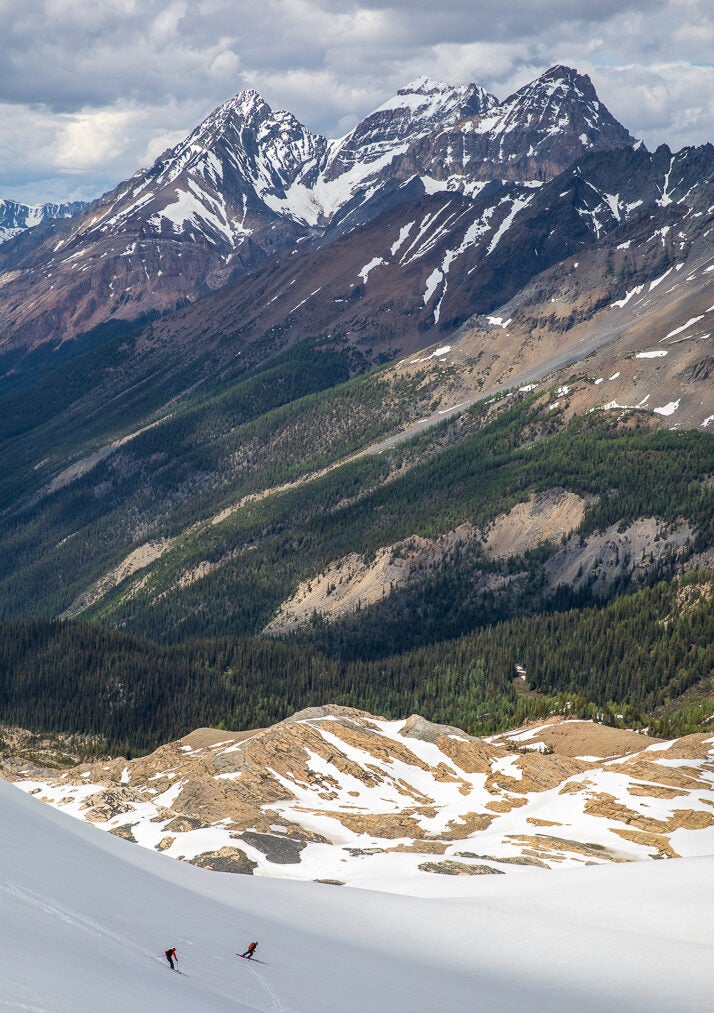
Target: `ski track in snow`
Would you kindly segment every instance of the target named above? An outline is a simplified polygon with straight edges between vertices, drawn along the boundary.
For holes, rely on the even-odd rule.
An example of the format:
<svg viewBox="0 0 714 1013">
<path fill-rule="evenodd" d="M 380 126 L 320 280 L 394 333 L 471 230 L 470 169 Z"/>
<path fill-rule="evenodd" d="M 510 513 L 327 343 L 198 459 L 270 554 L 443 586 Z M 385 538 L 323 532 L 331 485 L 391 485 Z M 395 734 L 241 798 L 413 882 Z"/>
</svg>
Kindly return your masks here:
<svg viewBox="0 0 714 1013">
<path fill-rule="evenodd" d="M 35 892 L 18 887 L 6 881 L 0 881 L 0 891 L 18 899 L 33 908 L 72 927 L 77 928 L 94 938 L 98 937 L 103 938 L 115 945 L 164 964 L 164 956 L 150 954 L 133 942 L 128 936 L 111 931 L 99 922 L 66 908 L 55 905 Z M 270 985 L 257 975 L 260 983 L 276 1009 L 283 1013 L 300 1013 L 285 1006 Z M 230 996 L 213 986 L 203 977 L 193 971 L 192 976 L 200 980 L 202 987 L 223 998 L 230 999 Z M 14 1008 L 33 1010 L 39 1009 L 41 1013 L 55 1013 L 55 1011 L 21 1005 L 13 1004 Z"/>
<path fill-rule="evenodd" d="M 7 1001 L 1 998 L 0 999 L 0 1007 L 4 1007 L 15 1010 L 27 1011 L 27 1013 L 56 1013 L 56 1011 L 47 1007 L 32 1005 L 23 1002 L 15 1001 Z"/>
<path fill-rule="evenodd" d="M 93 937 L 100 936 L 116 944 L 129 949 L 143 956 L 147 955 L 143 949 L 135 944 L 127 937 L 109 930 L 98 922 L 64 908 L 56 906 L 38 894 L 3 881 L 0 886 L 1 891 L 20 900 L 54 919 L 81 930 Z"/>
<path fill-rule="evenodd" d="M 276 991 L 257 969 L 253 964 L 251 960 L 246 960 L 252 973 L 270 1001 L 274 1009 L 281 1013 L 300 1013 L 294 1008 L 283 1003 Z"/>
</svg>

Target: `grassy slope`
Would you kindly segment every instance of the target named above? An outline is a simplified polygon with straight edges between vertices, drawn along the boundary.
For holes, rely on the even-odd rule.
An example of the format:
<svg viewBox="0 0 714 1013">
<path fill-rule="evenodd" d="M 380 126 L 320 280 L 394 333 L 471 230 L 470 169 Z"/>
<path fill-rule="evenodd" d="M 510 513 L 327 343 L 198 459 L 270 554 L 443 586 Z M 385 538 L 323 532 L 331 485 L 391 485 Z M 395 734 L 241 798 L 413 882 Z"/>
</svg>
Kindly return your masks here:
<svg viewBox="0 0 714 1013">
<path fill-rule="evenodd" d="M 101 433 L 79 440 L 76 417 L 62 418 L 54 428 L 42 422 L 23 440 L 9 441 L 0 451 L 6 491 L 13 488 L 13 502 L 8 502 L 0 543 L 0 616 L 55 615 L 67 607 L 78 593 L 143 541 L 171 537 L 240 496 L 298 477 L 306 470 L 323 466 L 395 427 L 400 419 L 386 386 L 378 378 L 364 377 L 344 382 L 361 364 L 347 348 L 306 343 L 208 398 L 194 396 L 172 406 L 162 423 L 137 436 L 79 478 L 55 492 L 38 496 L 44 481 L 62 471 L 62 466 L 108 444 L 115 435 L 110 417 Z M 62 461 L 49 474 L 44 462 Z M 130 421 L 137 427 L 148 420 L 140 415 Z"/>
<path fill-rule="evenodd" d="M 487 422 L 479 408 L 470 419 L 476 430 L 444 449 L 439 445 L 447 430 L 428 434 L 388 455 L 369 457 L 352 462 L 307 485 L 249 504 L 219 525 L 210 525 L 182 540 L 153 567 L 149 580 L 130 597 L 122 587 L 97 605 L 92 615 L 162 640 L 175 641 L 190 636 L 257 633 L 299 581 L 319 573 L 330 561 L 354 551 L 367 557 L 378 548 L 415 534 L 433 538 L 466 521 L 481 525 L 533 492 L 557 486 L 598 498 L 588 510 L 580 533 L 643 516 L 657 516 L 669 522 L 684 516 L 698 529 L 700 545 L 713 542 L 714 491 L 700 479 L 714 471 L 714 442 L 697 433 L 621 431 L 600 420 L 579 420 L 554 435 L 532 440 L 541 420 L 539 407 L 524 403 Z M 469 575 L 476 561 L 483 566 L 477 548 L 462 561 L 403 591 L 379 613 L 374 636 L 399 649 L 461 633 L 484 623 L 478 609 L 469 609 Z M 178 575 L 205 561 L 217 567 L 187 588 L 178 586 Z M 385 635 L 391 625 L 402 630 L 418 604 L 420 618 L 429 622 L 396 641 Z M 353 624 L 367 630 L 371 622 L 369 612 Z M 533 559 L 535 572 L 541 559 Z"/>
</svg>

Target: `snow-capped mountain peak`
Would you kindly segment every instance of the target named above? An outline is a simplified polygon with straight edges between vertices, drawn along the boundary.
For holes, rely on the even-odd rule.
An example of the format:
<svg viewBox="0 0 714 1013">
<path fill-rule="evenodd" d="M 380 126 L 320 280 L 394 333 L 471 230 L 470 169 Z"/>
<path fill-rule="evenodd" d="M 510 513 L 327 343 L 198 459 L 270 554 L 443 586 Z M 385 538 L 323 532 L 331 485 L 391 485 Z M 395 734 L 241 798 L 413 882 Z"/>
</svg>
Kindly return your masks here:
<svg viewBox="0 0 714 1013">
<path fill-rule="evenodd" d="M 331 143 L 324 177 L 329 180 L 348 170 L 359 161 L 369 163 L 378 161 L 391 152 L 395 155 L 404 151 L 406 145 L 468 117 L 481 114 L 497 103 L 497 99 L 475 84 L 454 86 L 428 78 L 422 77 L 408 84 L 361 121 L 348 135 Z"/>
<path fill-rule="evenodd" d="M 399 89 L 396 94 L 378 107 L 372 115 L 388 110 L 399 109 L 410 109 L 421 114 L 422 118 L 427 110 L 433 114 L 454 107 L 468 109 L 471 103 L 476 107 L 470 112 L 483 111 L 498 102 L 497 98 L 476 84 L 460 85 L 453 85 L 427 77 L 420 77 Z"/>
<path fill-rule="evenodd" d="M 633 146 L 635 140 L 614 118 L 599 100 L 589 78 L 566 66 L 555 66 L 505 99 L 461 121 L 424 143 L 427 150 L 419 152 L 420 159 L 432 180 L 441 181 L 451 189 L 465 189 L 469 181 L 498 178 L 519 181 L 543 181 L 556 175 L 587 151 Z"/>
<path fill-rule="evenodd" d="M 566 67 L 554 67 L 502 103 L 476 84 L 454 86 L 425 76 L 411 82 L 367 116 L 345 136 L 331 142 L 307 129 L 290 111 L 274 111 L 255 89 L 245 89 L 219 106 L 180 143 L 160 156 L 151 168 L 107 196 L 85 228 L 90 231 L 126 228 L 135 220 L 154 233 L 184 233 L 232 251 L 255 232 L 254 214 L 273 223 L 276 217 L 306 228 L 326 227 L 344 207 L 367 201 L 395 180 L 402 181 L 417 173 L 439 181 L 457 178 L 456 189 L 464 189 L 472 173 L 497 175 L 518 179 L 546 178 L 588 148 L 632 143 L 632 139 L 599 102 L 589 79 Z M 545 160 L 546 169 L 532 166 L 535 158 Z"/>
<path fill-rule="evenodd" d="M 158 183 L 173 179 L 180 172 L 209 155 L 226 165 L 232 165 L 258 191 L 279 192 L 291 184 L 303 168 L 306 161 L 319 156 L 324 149 L 325 142 L 321 135 L 314 135 L 290 113 L 285 111 L 274 112 L 265 100 L 254 90 L 246 90 L 216 108 L 184 141 L 163 155 L 152 171 Z"/>
<path fill-rule="evenodd" d="M 585 149 L 601 146 L 606 135 L 606 145 L 610 147 L 629 146 L 635 141 L 600 102 L 589 78 L 566 66 L 557 65 L 510 96 L 488 115 L 479 121 L 476 130 L 502 136 L 517 131 L 530 131 L 534 133 L 532 147 L 548 146 L 554 138 L 566 139 L 573 135 Z"/>
<path fill-rule="evenodd" d="M 10 200 L 0 199 L 0 244 L 44 221 L 69 218 L 78 213 L 86 207 L 86 202 L 52 203 L 47 203 L 39 205 L 29 205 Z"/>
<path fill-rule="evenodd" d="M 553 67 L 540 77 L 510 95 L 478 123 L 477 131 L 494 135 L 508 134 L 518 130 L 535 132 L 535 145 L 541 144 L 546 138 L 563 137 L 575 132 L 584 148 L 592 147 L 605 131 L 615 131 L 621 146 L 632 144 L 634 139 L 620 126 L 600 100 L 588 77 L 568 67 Z"/>
<path fill-rule="evenodd" d="M 210 113 L 196 128 L 189 137 L 219 135 L 228 127 L 238 121 L 250 126 L 254 126 L 272 113 L 271 108 L 258 92 L 253 89 L 248 89 L 238 93 L 224 102 Z"/>
<path fill-rule="evenodd" d="M 451 86 L 442 81 L 423 75 L 406 84 L 403 88 L 397 90 L 398 95 L 413 93 L 418 93 L 427 94 L 433 92 L 443 92 L 449 90 Z"/>
<path fill-rule="evenodd" d="M 265 107 L 270 109 L 263 97 L 253 88 L 242 90 L 224 104 L 224 108 L 230 108 L 247 120 L 255 110 Z"/>
</svg>

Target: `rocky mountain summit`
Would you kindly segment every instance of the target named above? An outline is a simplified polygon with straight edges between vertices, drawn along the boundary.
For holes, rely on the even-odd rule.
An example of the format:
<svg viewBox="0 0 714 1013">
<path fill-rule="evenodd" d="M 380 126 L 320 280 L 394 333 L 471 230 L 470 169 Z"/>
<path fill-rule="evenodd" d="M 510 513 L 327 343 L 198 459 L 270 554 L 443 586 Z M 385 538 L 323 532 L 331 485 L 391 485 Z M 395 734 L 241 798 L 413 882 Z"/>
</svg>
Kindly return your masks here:
<svg viewBox="0 0 714 1013">
<path fill-rule="evenodd" d="M 422 143 L 420 154 L 437 179 L 487 180 L 500 178 L 518 181 L 551 179 L 586 152 L 608 150 L 635 145 L 636 141 L 599 100 L 590 79 L 571 68 L 560 65 L 551 68 L 538 78 L 480 115 L 463 120 L 452 129 L 443 131 L 429 143 Z"/>
<path fill-rule="evenodd" d="M 523 865 L 543 868 L 631 861 L 709 853 L 714 825 L 714 739 L 700 733 L 669 742 L 584 721 L 556 719 L 487 739 L 475 738 L 456 728 L 432 724 L 418 716 L 390 722 L 363 712 L 330 705 L 303 711 L 271 728 L 239 734 L 203 728 L 138 760 L 94 764 L 40 780 L 32 769 L 20 787 L 57 807 L 127 839 L 211 869 L 344 883 L 418 894 L 420 876 L 516 874 Z"/>
<path fill-rule="evenodd" d="M 454 180 L 443 181 L 446 189 L 406 196 L 414 181 L 403 187 L 402 201 L 346 234 L 313 246 L 303 243 L 295 256 L 265 264 L 192 306 L 154 323 L 141 340 L 142 349 L 159 361 L 163 347 L 181 351 L 183 361 L 208 352 L 227 367 L 237 355 L 262 355 L 323 333 L 347 342 L 375 361 L 418 354 L 416 370 L 439 371 L 439 363 L 424 365 L 431 353 L 447 346 L 455 352 L 439 362 L 462 370 L 464 388 L 439 406 L 440 410 L 501 386 L 523 386 L 557 370 L 556 387 L 572 379 L 574 365 L 587 375 L 601 364 L 587 361 L 592 352 L 615 364 L 631 354 L 650 352 L 662 341 L 672 345 L 636 365 L 658 379 L 675 371 L 656 408 L 678 401 L 695 376 L 706 377 L 708 314 L 711 310 L 712 212 L 714 193 L 714 147 L 707 145 L 674 153 L 664 145 L 652 154 L 641 148 L 588 154 L 549 182 L 494 180 L 470 195 L 451 188 Z M 601 377 L 623 376 L 604 401 L 597 398 L 606 388 L 591 388 L 592 406 L 609 403 L 635 408 L 651 388 L 638 395 L 617 364 Z M 714 410 L 707 390 L 695 380 L 689 410 L 675 421 L 702 426 Z"/>
<path fill-rule="evenodd" d="M 714 147 L 647 152 L 613 121 L 584 77 L 566 68 L 555 68 L 502 103 L 475 86 L 451 87 L 424 78 L 406 87 L 339 141 L 328 142 L 249 91 L 212 113 L 188 138 L 66 225 L 53 225 L 43 246 L 28 231 L 0 247 L 1 404 L 6 451 L 0 484 L 2 510 L 0 608 L 5 619 L 83 617 L 167 641 L 199 635 L 239 634 L 305 630 L 314 612 L 330 623 L 395 630 L 423 593 L 439 636 L 453 636 L 533 607 L 564 606 L 561 584 L 576 605 L 711 562 L 709 434 L 714 417 L 711 379 Z M 538 495 L 559 488 L 579 498 L 585 514 L 514 555 L 491 559 L 474 533 Z M 588 477 L 549 445 L 582 438 L 586 457 L 594 452 L 588 432 L 612 427 L 642 460 L 668 429 L 698 431 L 668 444 L 666 475 L 643 466 L 644 496 L 624 494 L 632 475 L 613 443 Z M 465 482 L 450 485 L 459 444 L 499 432 L 513 408 L 504 502 L 486 481 L 491 469 L 486 446 L 464 455 Z M 692 468 L 686 488 L 673 493 L 680 460 Z M 549 464 L 527 471 L 531 452 Z M 418 486 L 414 477 L 428 467 L 434 477 Z M 455 593 L 448 588 L 453 567 L 461 568 Z"/>
</svg>

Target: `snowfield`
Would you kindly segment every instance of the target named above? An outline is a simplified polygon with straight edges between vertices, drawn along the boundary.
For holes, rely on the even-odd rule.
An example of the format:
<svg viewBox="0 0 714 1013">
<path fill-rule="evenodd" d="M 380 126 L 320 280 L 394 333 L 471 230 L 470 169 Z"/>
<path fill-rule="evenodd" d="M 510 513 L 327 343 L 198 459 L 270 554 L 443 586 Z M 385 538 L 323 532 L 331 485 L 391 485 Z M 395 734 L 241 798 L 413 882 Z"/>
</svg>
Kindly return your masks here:
<svg viewBox="0 0 714 1013">
<path fill-rule="evenodd" d="M 461 897 L 424 899 L 316 884 L 206 872 L 104 834 L 0 781 L 0 950 L 4 958 L 0 1009 L 49 1013 L 196 1013 L 243 1010 L 300 1013 L 458 1013 L 468 1010 L 549 1012 L 560 1011 L 688 1011 L 711 1011 L 712 913 L 714 906 L 714 857 L 553 871 L 525 869 L 517 876 L 487 876 L 458 880 Z M 172 974 L 161 955 L 168 946 L 176 946 L 183 975 Z M 235 957 L 254 938 L 262 963 L 250 964 Z"/>
</svg>

